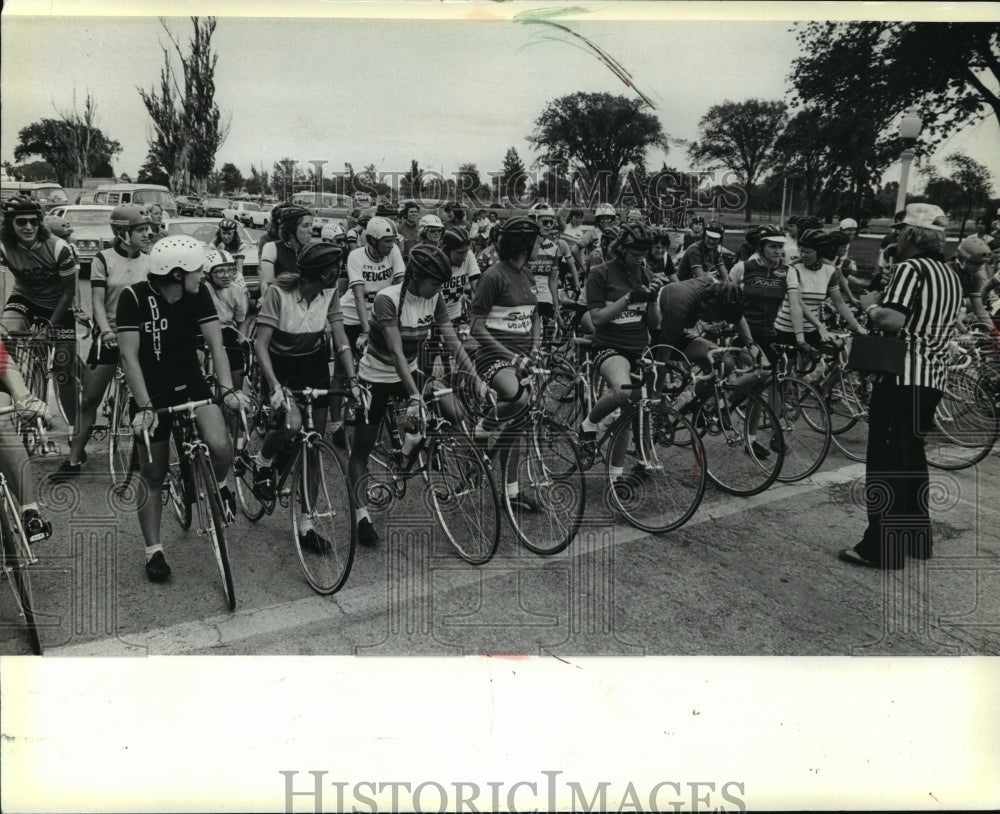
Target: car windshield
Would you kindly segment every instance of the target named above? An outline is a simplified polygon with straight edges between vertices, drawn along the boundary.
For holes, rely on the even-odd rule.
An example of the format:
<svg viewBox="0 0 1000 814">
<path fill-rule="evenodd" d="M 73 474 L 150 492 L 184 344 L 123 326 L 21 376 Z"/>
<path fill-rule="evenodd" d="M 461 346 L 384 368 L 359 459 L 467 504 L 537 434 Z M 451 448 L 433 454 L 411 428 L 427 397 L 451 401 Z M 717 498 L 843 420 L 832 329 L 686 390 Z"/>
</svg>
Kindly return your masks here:
<svg viewBox="0 0 1000 814">
<path fill-rule="evenodd" d="M 258 205 L 253 203 L 245 202 L 243 205 L 243 209 L 246 211 L 261 211 L 261 207 Z"/>
<path fill-rule="evenodd" d="M 230 208 L 230 202 L 224 199 L 209 198 L 203 202 L 203 207 L 224 208 Z"/>
<path fill-rule="evenodd" d="M 35 197 L 40 200 L 46 200 L 58 204 L 64 204 L 70 202 L 64 190 L 59 187 L 42 187 L 36 189 L 34 192 Z"/>
<path fill-rule="evenodd" d="M 170 222 L 168 229 L 168 234 L 178 234 L 189 235 L 202 242 L 210 244 L 214 241 L 218 230 L 218 221 L 182 221 L 175 220 Z M 241 224 L 237 224 L 237 233 L 241 242 L 248 246 L 257 245 Z"/>
<path fill-rule="evenodd" d="M 133 202 L 149 205 L 156 203 L 160 204 L 163 208 L 172 210 L 176 208 L 176 204 L 173 195 L 169 191 L 153 190 L 138 190 L 133 193 L 132 198 Z"/>
<path fill-rule="evenodd" d="M 64 217 L 74 226 L 110 226 L 109 222 L 111 210 L 69 210 L 64 213 Z"/>
</svg>

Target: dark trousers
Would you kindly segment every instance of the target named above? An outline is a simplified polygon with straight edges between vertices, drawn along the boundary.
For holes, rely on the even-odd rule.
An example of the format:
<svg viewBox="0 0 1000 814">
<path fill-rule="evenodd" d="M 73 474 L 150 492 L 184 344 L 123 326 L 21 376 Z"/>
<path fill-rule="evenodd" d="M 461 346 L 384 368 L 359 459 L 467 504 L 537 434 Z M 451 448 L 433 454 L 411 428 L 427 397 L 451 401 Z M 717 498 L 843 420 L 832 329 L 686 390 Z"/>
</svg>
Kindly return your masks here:
<svg viewBox="0 0 1000 814">
<path fill-rule="evenodd" d="M 870 401 L 865 493 L 869 523 L 861 542 L 855 548 L 863 557 L 888 568 L 902 567 L 906 555 L 922 558 L 931 557 L 932 539 L 929 515 L 929 480 L 924 441 L 941 397 L 941 391 L 928 387 L 895 385 L 876 381 Z"/>
</svg>

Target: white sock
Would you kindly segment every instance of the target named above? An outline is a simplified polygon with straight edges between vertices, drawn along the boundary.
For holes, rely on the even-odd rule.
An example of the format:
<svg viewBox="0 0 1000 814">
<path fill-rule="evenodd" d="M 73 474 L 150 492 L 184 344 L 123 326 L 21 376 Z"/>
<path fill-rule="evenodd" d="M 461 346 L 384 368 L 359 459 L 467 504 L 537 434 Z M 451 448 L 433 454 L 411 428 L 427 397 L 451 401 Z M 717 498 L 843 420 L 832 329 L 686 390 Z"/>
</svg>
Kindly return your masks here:
<svg viewBox="0 0 1000 814">
<path fill-rule="evenodd" d="M 506 484 L 506 492 L 507 496 L 512 498 L 518 496 L 519 492 L 519 485 L 517 481 L 510 483 Z"/>
<path fill-rule="evenodd" d="M 591 422 L 588 415 L 582 422 L 581 426 L 584 432 L 595 432 L 599 429 L 599 425 Z"/>
<path fill-rule="evenodd" d="M 227 485 L 225 480 L 218 482 L 218 487 L 221 493 L 222 489 Z"/>
<path fill-rule="evenodd" d="M 361 520 L 366 519 L 370 522 L 370 517 L 368 511 L 366 507 L 360 507 L 356 512 L 357 521 L 359 524 Z"/>
<path fill-rule="evenodd" d="M 609 473 L 612 480 L 616 479 L 622 475 L 624 471 L 624 467 L 613 466 L 609 466 Z"/>
<path fill-rule="evenodd" d="M 270 467 L 273 462 L 273 458 L 265 458 L 259 450 L 258 452 L 254 457 L 254 461 L 257 466 L 262 467 Z"/>
<path fill-rule="evenodd" d="M 314 528 L 312 521 L 308 516 L 302 515 L 298 518 L 298 523 L 299 533 L 304 535 L 308 531 Z"/>
<path fill-rule="evenodd" d="M 147 546 L 145 549 L 146 562 L 148 563 L 155 553 L 164 551 L 163 550 L 162 544 L 157 544 L 153 546 Z"/>
<path fill-rule="evenodd" d="M 32 503 L 27 503 L 22 506 L 22 514 L 30 510 L 39 511 L 39 508 L 37 502 L 30 502 Z"/>
</svg>

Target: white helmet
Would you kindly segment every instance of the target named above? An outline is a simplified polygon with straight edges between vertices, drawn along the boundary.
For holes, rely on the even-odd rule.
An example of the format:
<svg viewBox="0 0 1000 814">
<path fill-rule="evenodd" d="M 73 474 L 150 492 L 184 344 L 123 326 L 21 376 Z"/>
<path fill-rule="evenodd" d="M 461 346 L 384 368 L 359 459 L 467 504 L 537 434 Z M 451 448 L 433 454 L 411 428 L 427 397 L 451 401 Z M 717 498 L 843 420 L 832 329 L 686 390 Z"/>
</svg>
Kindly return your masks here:
<svg viewBox="0 0 1000 814">
<path fill-rule="evenodd" d="M 221 266 L 232 266 L 235 270 L 235 261 L 232 255 L 223 249 L 209 248 L 205 256 L 205 266 L 207 271 L 210 272 Z"/>
<path fill-rule="evenodd" d="M 843 218 L 839 223 L 839 230 L 844 231 L 850 229 L 858 230 L 859 226 L 857 221 L 851 218 Z"/>
<path fill-rule="evenodd" d="M 433 214 L 426 214 L 421 217 L 418 223 L 418 232 L 422 233 L 427 228 L 443 228 L 443 223 L 437 215 Z"/>
<path fill-rule="evenodd" d="M 641 209 L 634 208 L 627 211 L 626 220 L 635 217 L 642 219 L 643 215 Z"/>
<path fill-rule="evenodd" d="M 185 272 L 193 272 L 201 270 L 205 265 L 207 252 L 205 244 L 190 236 L 184 235 L 168 236 L 154 244 L 150 252 L 148 274 L 159 276 L 169 275 L 174 269 L 180 269 Z"/>
<path fill-rule="evenodd" d="M 555 217 L 556 213 L 547 203 L 541 202 L 532 206 L 530 212 L 530 217 Z"/>
<path fill-rule="evenodd" d="M 351 227 L 347 232 L 347 238 L 348 242 L 353 241 L 357 242 L 359 236 L 358 229 Z"/>
<path fill-rule="evenodd" d="M 613 206 L 606 203 L 601 203 L 595 209 L 595 218 L 602 217 L 616 217 L 616 212 Z"/>
<path fill-rule="evenodd" d="M 376 241 L 385 237 L 391 237 L 395 238 L 397 231 L 395 225 L 390 219 L 381 216 L 377 216 L 370 219 L 365 229 L 365 234 L 366 238 Z"/>
<path fill-rule="evenodd" d="M 321 229 L 320 238 L 323 241 L 334 241 L 341 236 L 346 238 L 346 234 L 343 228 L 340 224 L 328 224 Z"/>
</svg>

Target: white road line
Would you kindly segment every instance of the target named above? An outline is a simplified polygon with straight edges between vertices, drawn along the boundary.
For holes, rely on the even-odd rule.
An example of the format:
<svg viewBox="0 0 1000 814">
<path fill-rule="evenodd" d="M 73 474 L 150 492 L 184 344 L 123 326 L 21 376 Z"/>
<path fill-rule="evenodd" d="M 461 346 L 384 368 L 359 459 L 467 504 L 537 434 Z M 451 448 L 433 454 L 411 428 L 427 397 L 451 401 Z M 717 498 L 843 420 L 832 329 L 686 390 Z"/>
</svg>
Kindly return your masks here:
<svg viewBox="0 0 1000 814">
<path fill-rule="evenodd" d="M 233 644 L 256 636 L 279 632 L 344 616 L 376 612 L 387 600 L 382 589 L 351 594 L 349 583 L 347 588 L 331 600 L 315 595 L 269 607 L 250 608 L 201 620 L 181 623 L 148 631 L 126 634 L 128 642 L 107 638 L 47 649 L 45 655 L 53 657 L 175 655 L 197 650 Z M 710 508 L 703 505 L 684 529 L 751 511 L 759 507 L 856 480 L 864 476 L 864 464 L 856 463 L 820 473 L 799 483 L 774 486 L 760 494 L 749 498 L 732 500 L 721 506 Z M 622 525 L 612 535 L 597 535 L 585 549 L 569 548 L 566 555 L 558 555 L 543 562 L 559 563 L 564 568 L 567 560 L 608 547 L 621 545 L 649 537 L 647 533 Z M 465 587 L 487 580 L 507 577 L 512 572 L 509 567 L 492 568 L 488 565 L 478 569 L 474 567 L 448 569 L 448 576 L 453 588 Z M 433 590 L 433 580 L 425 580 L 420 587 L 413 585 L 407 595 L 410 600 L 424 597 Z"/>
</svg>

